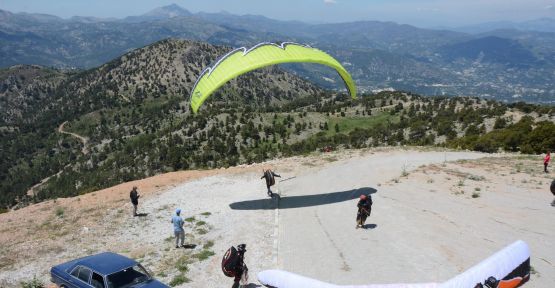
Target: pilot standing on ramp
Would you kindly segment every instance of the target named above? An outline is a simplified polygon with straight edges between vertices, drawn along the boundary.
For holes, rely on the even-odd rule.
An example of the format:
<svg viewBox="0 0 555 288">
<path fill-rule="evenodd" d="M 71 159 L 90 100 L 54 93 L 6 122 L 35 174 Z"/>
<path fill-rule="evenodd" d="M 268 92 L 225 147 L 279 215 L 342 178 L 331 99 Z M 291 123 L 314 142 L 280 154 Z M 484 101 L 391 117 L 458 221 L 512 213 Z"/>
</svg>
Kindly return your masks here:
<svg viewBox="0 0 555 288">
<path fill-rule="evenodd" d="M 275 177 L 280 177 L 281 179 L 281 176 L 273 172 L 272 170 L 268 169 L 267 170 L 263 170 L 264 175 L 260 178 L 263 179 L 264 177 L 266 182 L 267 188 L 267 192 L 268 196 L 272 197 L 273 195 L 273 193 L 270 188 L 272 186 L 275 184 Z"/>
</svg>

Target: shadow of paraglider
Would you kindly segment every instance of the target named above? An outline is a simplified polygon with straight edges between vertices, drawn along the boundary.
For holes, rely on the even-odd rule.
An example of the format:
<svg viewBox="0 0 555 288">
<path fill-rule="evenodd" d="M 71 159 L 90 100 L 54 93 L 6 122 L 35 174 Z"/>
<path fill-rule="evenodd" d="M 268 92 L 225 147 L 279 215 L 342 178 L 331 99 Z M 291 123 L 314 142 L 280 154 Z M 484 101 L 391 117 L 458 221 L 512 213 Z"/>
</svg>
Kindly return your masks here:
<svg viewBox="0 0 555 288">
<path fill-rule="evenodd" d="M 229 205 L 232 210 L 271 210 L 276 208 L 276 204 L 279 205 L 279 209 L 286 209 L 307 207 L 331 204 L 356 199 L 363 195 L 373 194 L 377 192 L 377 189 L 367 187 L 343 191 L 313 195 L 291 196 L 283 196 L 277 201 L 272 198 L 244 201 L 232 203 Z"/>
</svg>

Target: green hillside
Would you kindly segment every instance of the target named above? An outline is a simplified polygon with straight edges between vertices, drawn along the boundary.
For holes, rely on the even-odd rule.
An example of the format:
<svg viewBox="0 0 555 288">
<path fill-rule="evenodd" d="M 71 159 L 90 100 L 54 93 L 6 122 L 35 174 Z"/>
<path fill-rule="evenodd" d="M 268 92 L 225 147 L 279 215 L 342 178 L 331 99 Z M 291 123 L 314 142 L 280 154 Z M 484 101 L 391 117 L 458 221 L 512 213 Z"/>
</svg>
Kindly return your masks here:
<svg viewBox="0 0 555 288">
<path fill-rule="evenodd" d="M 309 153 L 323 149 L 356 148 L 390 145 L 433 145 L 490 152 L 502 150 L 537 154 L 555 146 L 555 118 L 554 107 L 523 104 L 505 104 L 473 98 L 429 98 L 402 92 L 388 92 L 361 95 L 355 102 L 345 95 L 325 91 L 278 68 L 263 69 L 242 76 L 228 83 L 207 102 L 195 116 L 190 113 L 187 101 L 189 90 L 203 67 L 230 49 L 202 43 L 177 40 L 165 40 L 141 49 L 133 51 L 98 68 L 82 72 L 45 71 L 51 77 L 37 76 L 22 81 L 17 69 L 1 73 L 0 83 L 6 83 L 7 79 L 21 79 L 2 94 L 9 101 L 15 97 L 28 104 L 24 107 L 13 105 L 11 116 L 4 119 L 0 129 L 1 137 L 0 194 L 0 207 L 11 208 L 50 198 L 76 195 L 165 172 L 188 169 L 208 169 L 263 161 L 272 158 Z M 37 81 L 50 88 L 35 101 L 29 85 Z M 41 180 L 45 182 L 29 190 Z"/>
</svg>

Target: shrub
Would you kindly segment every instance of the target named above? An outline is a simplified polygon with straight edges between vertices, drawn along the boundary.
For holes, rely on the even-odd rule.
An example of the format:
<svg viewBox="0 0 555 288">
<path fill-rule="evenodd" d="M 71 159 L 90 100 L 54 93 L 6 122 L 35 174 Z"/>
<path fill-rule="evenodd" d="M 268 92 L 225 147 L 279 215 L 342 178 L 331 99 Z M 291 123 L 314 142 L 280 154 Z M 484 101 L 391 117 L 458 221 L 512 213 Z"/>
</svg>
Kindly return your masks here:
<svg viewBox="0 0 555 288">
<path fill-rule="evenodd" d="M 177 269 L 181 272 L 186 272 L 189 270 L 188 265 L 189 263 L 190 265 L 190 260 L 188 256 L 182 256 L 177 260 L 176 265 L 175 263 Z"/>
<path fill-rule="evenodd" d="M 213 251 L 205 249 L 198 253 L 193 255 L 193 256 L 201 261 L 205 260 L 214 255 L 216 254 Z"/>
<path fill-rule="evenodd" d="M 59 217 L 63 217 L 64 216 L 64 212 L 65 212 L 63 208 L 64 207 L 57 207 L 55 211 L 55 215 Z"/>
<path fill-rule="evenodd" d="M 212 247 L 213 247 L 214 243 L 213 241 L 209 240 L 208 242 L 203 245 L 203 249 L 208 249 Z"/>
<path fill-rule="evenodd" d="M 183 274 L 179 274 L 174 277 L 169 284 L 172 288 L 173 287 L 180 285 L 184 283 L 187 283 L 191 281 L 191 280 L 184 275 Z"/>
<path fill-rule="evenodd" d="M 45 286 L 42 281 L 35 276 L 33 276 L 33 278 L 31 280 L 27 281 L 22 281 L 21 284 L 22 288 L 44 288 Z"/>
</svg>

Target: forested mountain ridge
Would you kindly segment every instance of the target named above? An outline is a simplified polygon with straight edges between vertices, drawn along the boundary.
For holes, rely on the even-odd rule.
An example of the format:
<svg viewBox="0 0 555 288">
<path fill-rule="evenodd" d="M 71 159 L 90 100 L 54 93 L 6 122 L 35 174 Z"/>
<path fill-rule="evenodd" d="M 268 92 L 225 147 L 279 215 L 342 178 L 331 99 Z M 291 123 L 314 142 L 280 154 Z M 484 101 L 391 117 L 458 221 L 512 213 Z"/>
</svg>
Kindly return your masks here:
<svg viewBox="0 0 555 288">
<path fill-rule="evenodd" d="M 66 72 L 34 67 L 5 70 L 0 83 L 17 79 L 18 93 L 12 91 L 9 95 L 26 99 L 27 106 L 0 127 L 2 151 L 0 157 L 0 206 L 5 207 L 18 207 L 30 202 L 85 193 L 124 182 L 170 171 L 234 166 L 243 163 L 258 162 L 277 157 L 310 153 L 321 149 L 356 148 L 390 145 L 435 145 L 491 152 L 500 150 L 539 153 L 550 147 L 555 148 L 555 119 L 554 107 L 519 103 L 510 105 L 473 98 L 426 98 L 407 92 L 384 92 L 376 94 L 363 94 L 355 101 L 345 95 L 323 90 L 278 68 L 263 69 L 243 75 L 220 88 L 203 106 L 197 115 L 191 115 L 187 101 L 189 91 L 203 68 L 230 49 L 197 42 L 168 39 L 128 53 L 102 66 L 82 72 Z M 31 87 L 52 87 L 50 92 L 35 98 Z M 19 77 L 26 70 L 36 71 L 33 77 Z M 341 81 L 336 74 L 334 81 Z"/>
<path fill-rule="evenodd" d="M 167 39 L 126 54 L 100 67 L 81 72 L 56 70 L 35 66 L 14 66 L 0 71 L 0 95 L 2 118 L 0 129 L 2 141 L 0 176 L 0 196 L 13 204 L 16 195 L 23 196 L 25 190 L 42 179 L 57 173 L 80 156 L 81 144 L 70 136 L 58 133 L 57 128 L 63 121 L 70 121 L 89 115 L 115 114 L 119 117 L 129 116 L 134 123 L 125 138 L 145 131 L 149 113 L 154 113 L 165 119 L 168 109 L 178 109 L 180 115 L 190 115 L 186 103 L 188 94 L 201 70 L 219 56 L 228 52 L 231 48 L 190 41 Z M 273 103 L 278 103 L 308 95 L 320 93 L 321 89 L 295 76 L 276 68 L 259 70 L 231 81 L 214 94 L 212 103 L 232 102 L 235 107 L 249 102 L 252 108 Z M 155 130 L 162 127 L 147 126 Z M 111 135 L 108 128 L 106 135 Z"/>
</svg>

